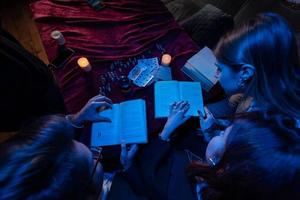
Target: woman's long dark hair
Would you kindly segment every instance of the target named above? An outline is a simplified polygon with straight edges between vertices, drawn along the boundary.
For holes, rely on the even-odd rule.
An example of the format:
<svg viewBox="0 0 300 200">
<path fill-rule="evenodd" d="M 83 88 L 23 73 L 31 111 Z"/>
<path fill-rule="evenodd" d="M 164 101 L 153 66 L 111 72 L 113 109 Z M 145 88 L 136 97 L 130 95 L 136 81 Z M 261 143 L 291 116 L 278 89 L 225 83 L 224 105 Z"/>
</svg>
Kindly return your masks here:
<svg viewBox="0 0 300 200">
<path fill-rule="evenodd" d="M 269 109 L 263 109 L 255 113 L 248 113 L 236 117 L 231 131 L 227 139 L 226 151 L 221 161 L 214 169 L 202 163 L 195 163 L 188 168 L 188 175 L 194 180 L 204 178 L 209 186 L 203 189 L 203 195 L 205 200 L 241 200 L 248 200 L 259 199 L 264 200 L 300 199 L 300 131 L 297 127 L 295 118 L 300 118 L 300 67 L 297 46 L 294 33 L 282 17 L 273 13 L 263 13 L 224 36 L 218 44 L 215 51 L 218 61 L 229 66 L 235 71 L 239 71 L 241 66 L 245 64 L 254 66 L 256 70 L 253 78 L 248 82 L 245 97 L 252 96 L 261 107 L 265 104 Z"/>
<path fill-rule="evenodd" d="M 188 168 L 188 173 L 195 181 L 195 177 L 202 177 L 207 181 L 209 186 L 203 189 L 203 196 L 205 200 L 225 200 L 229 199 L 234 200 L 251 200 L 256 199 L 265 200 L 274 199 L 278 200 L 287 199 L 300 199 L 300 194 L 299 190 L 300 184 L 300 130 L 292 127 L 283 129 L 277 125 L 278 118 L 283 117 L 276 114 L 266 122 L 264 118 L 257 118 L 256 120 L 242 119 L 235 122 L 227 140 L 226 151 L 220 163 L 215 168 L 211 168 L 206 165 L 195 163 Z M 258 117 L 263 115 L 257 114 Z"/>
<path fill-rule="evenodd" d="M 14 37 L 0 27 L 0 91 L 1 95 L 0 102 L 0 110 L 1 114 L 0 119 L 0 131 L 15 131 L 19 130 L 23 123 L 33 117 L 61 113 L 65 113 L 65 107 L 63 99 L 58 86 L 50 69 L 43 62 L 23 48 L 16 40 Z"/>
<path fill-rule="evenodd" d="M 37 200 L 41 199 L 80 199 L 81 195 L 80 185 L 86 184 L 81 182 L 84 178 L 78 178 L 79 176 L 89 178 L 89 172 L 85 173 L 77 171 L 76 158 L 72 149 L 73 145 L 72 139 L 73 137 L 73 129 L 63 116 L 51 115 L 53 116 L 45 116 L 31 122 L 27 125 L 23 127 L 19 134 L 4 144 L 1 144 L 0 153 L 1 157 L 0 162 L 0 200 L 8 200 L 12 199 L 16 200 L 31 199 Z"/>
<path fill-rule="evenodd" d="M 245 96 L 252 96 L 259 105 L 266 105 L 287 115 L 296 118 L 300 118 L 300 68 L 297 45 L 295 35 L 291 28 L 283 18 L 277 14 L 273 13 L 263 13 L 250 20 L 244 24 L 230 32 L 221 39 L 217 45 L 215 52 L 218 61 L 230 67 L 237 72 L 243 64 L 248 64 L 254 66 L 256 70 L 254 76 L 247 85 Z"/>
</svg>

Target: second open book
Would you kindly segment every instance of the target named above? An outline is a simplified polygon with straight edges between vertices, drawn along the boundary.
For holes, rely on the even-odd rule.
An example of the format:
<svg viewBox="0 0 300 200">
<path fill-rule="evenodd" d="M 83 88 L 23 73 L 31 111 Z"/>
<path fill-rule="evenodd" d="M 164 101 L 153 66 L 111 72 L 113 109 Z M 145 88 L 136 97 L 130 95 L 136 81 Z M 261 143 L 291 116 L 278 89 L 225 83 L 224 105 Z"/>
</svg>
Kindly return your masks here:
<svg viewBox="0 0 300 200">
<path fill-rule="evenodd" d="M 123 139 L 127 143 L 147 143 L 147 131 L 146 108 L 145 101 L 141 99 L 126 101 L 119 104 L 113 104 L 112 109 L 104 111 L 100 113 L 101 116 L 110 118 L 112 122 L 110 123 L 101 122 L 92 124 L 91 146 L 104 146 L 120 144 Z M 155 84 L 154 90 L 155 108 L 155 118 L 159 118 L 168 117 L 170 110 L 170 105 L 175 102 L 182 101 L 188 101 L 190 105 L 190 109 L 185 115 L 198 116 L 198 110 L 204 114 L 202 91 L 201 86 L 199 82 L 162 81 L 160 81 Z"/>
<path fill-rule="evenodd" d="M 170 81 L 160 81 L 155 84 L 154 90 L 155 94 L 155 118 L 161 118 L 168 117 L 170 111 L 170 107 L 174 102 L 185 101 L 189 101 L 190 107 L 186 115 L 194 116 L 198 116 L 198 110 L 204 114 L 203 100 L 202 93 L 201 84 L 198 82 L 171 81 Z"/>
<path fill-rule="evenodd" d="M 100 113 L 101 116 L 109 118 L 113 122 L 109 123 L 104 122 L 94 123 L 92 126 L 91 142 L 91 146 L 102 146 L 115 145 L 120 144 L 122 140 L 126 143 L 147 143 L 147 131 L 146 108 L 145 101 L 141 99 L 137 99 L 123 102 L 119 104 L 113 104 L 112 109 L 106 110 Z"/>
</svg>

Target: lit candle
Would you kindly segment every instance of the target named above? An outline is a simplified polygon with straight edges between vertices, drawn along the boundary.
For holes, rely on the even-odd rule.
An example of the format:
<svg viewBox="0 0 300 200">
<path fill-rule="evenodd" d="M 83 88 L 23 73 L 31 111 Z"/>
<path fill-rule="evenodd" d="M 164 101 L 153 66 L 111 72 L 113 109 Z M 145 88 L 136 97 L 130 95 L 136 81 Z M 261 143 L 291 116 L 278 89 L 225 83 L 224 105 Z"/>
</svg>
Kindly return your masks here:
<svg viewBox="0 0 300 200">
<path fill-rule="evenodd" d="M 65 40 L 61 32 L 56 30 L 52 32 L 51 33 L 51 37 L 56 40 L 56 41 L 58 44 L 59 45 L 64 45 L 65 44 Z"/>
<path fill-rule="evenodd" d="M 83 57 L 79 58 L 77 62 L 80 68 L 87 72 L 91 70 L 92 67 L 89 62 L 87 58 Z"/>
<path fill-rule="evenodd" d="M 168 54 L 164 54 L 162 57 L 161 63 L 163 66 L 167 66 L 171 63 L 172 57 Z"/>
</svg>

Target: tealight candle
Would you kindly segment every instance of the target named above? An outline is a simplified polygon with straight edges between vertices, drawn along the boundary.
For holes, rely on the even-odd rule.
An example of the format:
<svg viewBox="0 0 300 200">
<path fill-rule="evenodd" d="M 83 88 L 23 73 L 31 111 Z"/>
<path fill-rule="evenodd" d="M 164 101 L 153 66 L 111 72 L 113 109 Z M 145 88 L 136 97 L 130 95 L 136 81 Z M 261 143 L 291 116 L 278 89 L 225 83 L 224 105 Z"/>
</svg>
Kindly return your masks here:
<svg viewBox="0 0 300 200">
<path fill-rule="evenodd" d="M 169 54 L 165 54 L 162 56 L 161 63 L 163 66 L 168 66 L 171 62 L 172 58 Z"/>
<path fill-rule="evenodd" d="M 51 32 L 51 37 L 56 40 L 56 41 L 58 44 L 59 45 L 64 45 L 65 43 L 65 39 L 60 31 L 56 30 Z"/>
<path fill-rule="evenodd" d="M 80 68 L 87 72 L 91 70 L 92 67 L 89 62 L 87 58 L 83 57 L 82 57 L 78 59 L 77 62 Z"/>
</svg>

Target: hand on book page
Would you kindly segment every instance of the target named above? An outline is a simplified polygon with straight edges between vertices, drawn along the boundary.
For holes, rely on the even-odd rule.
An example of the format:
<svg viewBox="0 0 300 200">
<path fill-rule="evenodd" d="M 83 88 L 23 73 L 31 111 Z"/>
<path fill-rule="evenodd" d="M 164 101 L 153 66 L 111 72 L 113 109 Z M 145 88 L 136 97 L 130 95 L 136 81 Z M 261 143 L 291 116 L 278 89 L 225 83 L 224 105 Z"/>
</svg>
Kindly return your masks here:
<svg viewBox="0 0 300 200">
<path fill-rule="evenodd" d="M 170 113 L 168 117 L 167 121 L 161 134 L 161 137 L 165 139 L 169 138 L 172 133 L 175 129 L 181 125 L 191 117 L 192 116 L 186 116 L 186 114 L 188 111 L 190 107 L 189 103 L 186 101 L 179 101 L 181 102 L 176 102 L 171 105 L 170 109 Z"/>
<path fill-rule="evenodd" d="M 112 107 L 112 101 L 108 98 L 104 96 L 100 95 L 97 95 L 89 100 L 83 108 L 77 113 L 73 115 L 70 115 L 71 122 L 79 126 L 83 125 L 84 123 L 88 121 L 91 122 L 111 122 L 111 119 L 101 116 L 101 113 L 99 116 L 99 112 L 101 112 L 104 110 L 113 108 Z"/>
<path fill-rule="evenodd" d="M 190 107 L 186 115 L 198 116 L 197 110 L 203 111 L 203 101 L 201 84 L 198 82 L 173 81 L 159 81 L 155 83 L 154 90 L 155 112 L 155 118 L 159 118 L 168 117 L 170 112 L 169 111 L 170 105 L 176 102 L 183 101 L 187 101 Z"/>
<path fill-rule="evenodd" d="M 147 143 L 148 140 L 147 133 L 146 105 L 144 99 L 137 99 L 118 103 L 120 104 L 113 104 L 112 109 L 106 110 L 101 113 L 102 117 L 110 118 L 112 123 L 105 123 L 101 122 L 97 123 L 93 123 L 91 131 L 92 131 L 91 138 L 91 146 L 105 146 L 121 144 L 121 140 L 125 140 L 127 144 L 143 143 Z"/>
<path fill-rule="evenodd" d="M 197 110 L 199 110 L 204 113 L 203 98 L 202 93 L 202 89 L 200 83 L 194 82 L 180 82 L 178 86 L 179 86 L 179 90 L 180 98 L 181 101 L 186 101 L 189 103 L 190 107 L 186 115 L 190 115 L 195 117 L 198 116 Z"/>
<path fill-rule="evenodd" d="M 155 111 L 155 118 L 157 118 L 168 117 L 170 113 L 170 105 L 174 103 L 175 102 L 180 101 L 179 95 L 179 91 L 178 82 L 176 81 L 159 81 L 155 83 L 154 90 Z"/>
</svg>

